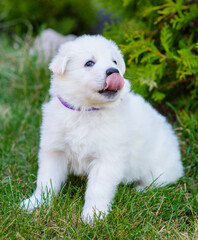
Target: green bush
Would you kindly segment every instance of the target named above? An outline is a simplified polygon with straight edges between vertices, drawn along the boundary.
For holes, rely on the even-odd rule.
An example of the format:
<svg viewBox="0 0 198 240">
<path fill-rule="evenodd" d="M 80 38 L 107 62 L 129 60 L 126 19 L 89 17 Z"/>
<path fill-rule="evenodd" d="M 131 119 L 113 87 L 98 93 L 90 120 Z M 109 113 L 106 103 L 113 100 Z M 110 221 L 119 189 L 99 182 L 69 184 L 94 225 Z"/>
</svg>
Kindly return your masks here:
<svg viewBox="0 0 198 240">
<path fill-rule="evenodd" d="M 198 43 L 196 43 L 198 36 L 198 5 L 196 0 L 142 0 L 111 0 L 107 1 L 103 0 L 99 0 L 102 6 L 114 13 L 122 20 L 107 27 L 104 34 L 108 37 L 114 39 L 120 46 L 126 58 L 127 68 L 126 77 L 131 80 L 133 90 L 156 102 L 169 101 L 175 104 L 180 108 L 185 107 L 196 111 L 198 108 L 198 103 L 197 99 L 198 93 Z"/>
<path fill-rule="evenodd" d="M 60 1 L 52 0 L 40 0 L 32 1 L 18 0 L 17 2 L 12 0 L 0 0 L 0 21 L 1 25 L 4 29 L 8 29 L 15 32 L 19 34 L 26 32 L 33 27 L 33 32 L 37 33 L 41 26 L 48 27 L 52 28 L 64 34 L 71 33 L 76 33 L 80 34 L 86 32 L 94 23 L 96 19 L 96 11 L 94 5 L 92 4 L 92 0 L 58 0 Z"/>
</svg>

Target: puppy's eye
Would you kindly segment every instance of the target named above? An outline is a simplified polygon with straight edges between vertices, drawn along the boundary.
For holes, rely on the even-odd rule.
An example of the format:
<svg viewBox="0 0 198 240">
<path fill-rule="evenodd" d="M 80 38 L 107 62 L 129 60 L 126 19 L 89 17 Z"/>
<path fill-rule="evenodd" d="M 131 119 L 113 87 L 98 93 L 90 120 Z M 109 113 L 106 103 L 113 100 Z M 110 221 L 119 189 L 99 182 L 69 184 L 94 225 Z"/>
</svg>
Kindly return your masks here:
<svg viewBox="0 0 198 240">
<path fill-rule="evenodd" d="M 85 66 L 87 67 L 91 67 L 94 66 L 95 62 L 91 61 L 87 61 L 89 62 L 86 62 Z"/>
<path fill-rule="evenodd" d="M 117 61 L 113 60 L 113 61 L 117 66 Z"/>
</svg>

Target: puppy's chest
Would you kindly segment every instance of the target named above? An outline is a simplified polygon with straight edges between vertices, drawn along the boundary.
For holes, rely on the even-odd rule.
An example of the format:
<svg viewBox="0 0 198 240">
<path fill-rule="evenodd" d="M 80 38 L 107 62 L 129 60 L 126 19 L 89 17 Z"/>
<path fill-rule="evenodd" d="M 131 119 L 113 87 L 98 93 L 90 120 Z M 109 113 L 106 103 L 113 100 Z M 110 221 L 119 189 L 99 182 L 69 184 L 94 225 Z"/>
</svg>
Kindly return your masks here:
<svg viewBox="0 0 198 240">
<path fill-rule="evenodd" d="M 81 123 L 82 124 L 75 124 L 75 125 L 65 129 L 64 135 L 65 151 L 68 161 L 69 161 L 70 171 L 71 172 L 78 175 L 84 175 L 88 173 L 88 167 L 91 161 L 93 161 L 97 156 L 98 149 L 97 148 L 98 145 L 96 144 L 97 134 L 92 128 L 89 124 L 85 125 Z"/>
<path fill-rule="evenodd" d="M 93 138 L 91 138 L 90 134 L 87 130 L 85 133 L 85 129 L 78 128 L 74 129 L 66 130 L 64 134 L 64 141 L 67 152 L 69 149 L 73 154 L 77 153 L 79 156 L 79 154 L 84 152 L 84 154 L 87 152 L 86 149 L 92 147 L 89 145 L 92 145 Z"/>
</svg>

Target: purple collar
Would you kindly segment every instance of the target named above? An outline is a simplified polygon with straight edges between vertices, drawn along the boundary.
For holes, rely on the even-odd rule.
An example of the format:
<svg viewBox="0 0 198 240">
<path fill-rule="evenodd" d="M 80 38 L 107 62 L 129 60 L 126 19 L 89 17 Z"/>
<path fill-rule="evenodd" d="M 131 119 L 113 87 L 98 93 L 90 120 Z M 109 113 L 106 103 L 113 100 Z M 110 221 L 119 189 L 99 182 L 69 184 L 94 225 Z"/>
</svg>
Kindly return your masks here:
<svg viewBox="0 0 198 240">
<path fill-rule="evenodd" d="M 81 111 L 81 108 L 76 108 L 63 100 L 61 97 L 58 97 L 59 101 L 63 104 L 62 105 L 71 110 L 80 111 Z M 86 111 L 93 111 L 100 110 L 103 108 L 97 108 L 93 107 L 85 110 Z"/>
</svg>

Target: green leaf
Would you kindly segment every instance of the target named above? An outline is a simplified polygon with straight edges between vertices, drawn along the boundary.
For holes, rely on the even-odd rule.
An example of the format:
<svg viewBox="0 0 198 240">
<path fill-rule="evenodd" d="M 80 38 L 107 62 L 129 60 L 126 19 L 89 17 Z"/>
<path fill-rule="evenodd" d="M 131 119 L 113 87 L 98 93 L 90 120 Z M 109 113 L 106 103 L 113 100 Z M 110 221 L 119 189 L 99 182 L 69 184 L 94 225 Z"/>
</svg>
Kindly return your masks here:
<svg viewBox="0 0 198 240">
<path fill-rule="evenodd" d="M 163 93 L 156 90 L 152 93 L 152 96 L 151 96 L 153 100 L 158 102 L 162 101 L 165 97 L 166 95 Z"/>
<path fill-rule="evenodd" d="M 170 53 L 168 52 L 172 51 L 170 50 L 173 44 L 173 39 L 174 41 L 173 35 L 171 29 L 167 23 L 165 24 L 164 24 L 163 28 L 162 28 L 160 37 L 161 43 L 166 52 Z"/>
<path fill-rule="evenodd" d="M 198 16 L 198 5 L 194 5 L 192 6 L 191 6 L 185 11 L 175 15 L 174 18 L 172 18 L 170 22 L 172 23 L 174 29 L 179 30 L 185 27 L 186 27 L 186 25 L 194 19 L 196 19 Z"/>
<path fill-rule="evenodd" d="M 191 50 L 188 48 L 184 48 L 186 49 L 181 49 L 177 51 L 179 54 L 181 58 L 180 57 L 180 61 L 184 66 L 185 67 L 189 69 L 198 69 L 198 55 L 193 54 Z"/>
</svg>

